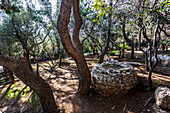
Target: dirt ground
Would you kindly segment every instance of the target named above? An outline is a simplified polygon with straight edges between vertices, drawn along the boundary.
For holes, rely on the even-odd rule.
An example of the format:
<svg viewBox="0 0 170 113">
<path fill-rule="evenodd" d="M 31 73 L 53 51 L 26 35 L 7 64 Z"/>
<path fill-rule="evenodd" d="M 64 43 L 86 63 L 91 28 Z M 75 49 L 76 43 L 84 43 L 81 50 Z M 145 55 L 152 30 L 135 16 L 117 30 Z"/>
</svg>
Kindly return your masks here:
<svg viewBox="0 0 170 113">
<path fill-rule="evenodd" d="M 145 106 L 144 106 L 150 97 L 153 97 L 154 93 L 154 90 L 150 90 L 145 86 L 147 83 L 147 72 L 145 72 L 143 64 L 140 59 L 136 59 L 132 60 L 141 65 L 135 68 L 140 79 L 140 82 L 138 86 L 130 91 L 129 93 L 122 97 L 117 97 L 111 98 L 102 96 L 98 94 L 92 89 L 90 95 L 83 96 L 76 94 L 78 86 L 78 75 L 76 67 L 74 61 L 70 59 L 66 59 L 63 64 L 61 68 L 57 68 L 52 74 L 47 71 L 42 70 L 41 72 L 42 78 L 48 82 L 52 88 L 55 99 L 59 109 L 61 113 L 150 113 L 154 112 L 153 106 L 154 102 L 154 98 Z M 38 99 L 35 93 L 25 86 L 22 82 L 18 80 L 15 84 L 15 87 L 8 84 L 4 87 L 0 89 L 0 97 L 10 88 L 12 89 L 12 93 L 15 93 L 16 89 L 21 91 L 22 90 L 26 92 L 20 97 L 16 96 L 10 97 L 11 95 L 6 96 L 0 99 L 0 111 L 6 113 L 42 113 L 42 108 Z M 153 73 L 152 78 L 154 81 L 154 87 L 162 86 L 166 86 L 170 88 L 170 74 L 166 75 L 155 73 Z M 96 64 L 97 58 L 91 57 L 86 58 L 90 71 Z M 128 59 L 126 58 L 120 60 L 123 61 Z M 33 97 L 32 101 L 29 99 Z M 158 69 L 161 70 L 162 66 Z M 141 55 L 136 53 L 135 55 Z M 167 67 L 169 71 L 170 67 Z"/>
</svg>

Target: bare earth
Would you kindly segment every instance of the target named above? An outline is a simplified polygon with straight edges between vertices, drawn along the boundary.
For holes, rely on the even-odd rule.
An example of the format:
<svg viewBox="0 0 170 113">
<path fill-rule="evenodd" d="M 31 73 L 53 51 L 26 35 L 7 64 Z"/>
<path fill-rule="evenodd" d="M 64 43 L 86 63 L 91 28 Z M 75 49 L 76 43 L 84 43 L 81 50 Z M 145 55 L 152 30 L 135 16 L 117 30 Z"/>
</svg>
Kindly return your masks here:
<svg viewBox="0 0 170 113">
<path fill-rule="evenodd" d="M 142 66 L 135 67 L 135 68 L 140 79 L 140 82 L 138 87 L 134 89 L 123 97 L 113 97 L 115 98 L 104 97 L 98 94 L 92 89 L 90 95 L 86 96 L 81 96 L 77 94 L 76 93 L 78 86 L 78 75 L 74 61 L 72 60 L 66 59 L 68 60 L 65 60 L 61 68 L 56 68 L 55 72 L 52 74 L 46 71 L 41 71 L 41 74 L 45 80 L 49 83 L 52 88 L 55 99 L 61 113 L 151 113 L 154 111 L 152 107 L 154 103 L 154 99 L 150 101 L 148 105 L 144 106 L 148 99 L 153 96 L 154 92 L 154 90 L 148 90 L 145 86 L 147 83 L 147 72 L 144 71 L 144 68 L 142 63 L 138 63 Z M 34 103 L 31 103 L 28 101 L 31 96 L 32 91 L 27 91 L 23 96 L 18 99 L 14 98 L 8 99 L 9 97 L 0 98 L 0 111 L 8 113 L 42 113 L 42 108 L 38 100 L 35 99 Z M 155 87 L 160 86 L 165 86 L 170 87 L 170 75 L 164 75 L 156 73 L 153 73 L 152 79 L 154 80 L 154 85 Z M 98 60 L 95 58 L 87 58 L 88 63 L 90 70 L 96 65 L 95 61 Z M 21 81 L 17 81 L 14 89 L 16 88 L 20 88 L 20 91 L 24 86 L 24 85 Z M 5 87 L 0 89 L 0 95 L 2 96 L 6 90 L 11 85 L 6 85 Z M 160 69 L 161 71 L 161 66 Z M 169 66 L 168 69 L 170 68 Z"/>
</svg>

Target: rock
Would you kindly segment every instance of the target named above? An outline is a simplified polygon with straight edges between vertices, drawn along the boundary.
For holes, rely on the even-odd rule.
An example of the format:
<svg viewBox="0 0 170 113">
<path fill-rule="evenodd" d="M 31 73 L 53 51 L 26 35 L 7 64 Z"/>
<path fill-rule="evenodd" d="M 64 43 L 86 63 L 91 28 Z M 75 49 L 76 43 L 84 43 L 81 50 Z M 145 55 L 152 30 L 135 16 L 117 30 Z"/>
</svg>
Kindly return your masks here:
<svg viewBox="0 0 170 113">
<path fill-rule="evenodd" d="M 138 82 L 137 75 L 133 67 L 127 63 L 121 62 L 116 61 L 112 59 L 109 59 L 110 62 L 104 62 L 101 64 L 99 64 L 93 68 L 92 73 L 92 86 L 96 91 L 102 95 L 107 96 L 113 96 L 124 95 L 130 90 L 137 85 Z M 103 67 L 106 65 L 111 65 L 111 64 L 115 66 L 115 65 L 122 68 L 115 68 L 115 69 L 112 67 L 106 69 L 106 68 Z"/>
<path fill-rule="evenodd" d="M 158 61 L 164 66 L 169 66 L 170 58 L 170 56 L 166 55 L 157 55 Z M 152 56 L 152 61 L 156 61 L 154 56 Z"/>
<path fill-rule="evenodd" d="M 162 108 L 162 109 L 166 109 L 170 110 L 170 89 L 166 87 L 158 87 L 155 91 L 156 106 Z"/>
</svg>

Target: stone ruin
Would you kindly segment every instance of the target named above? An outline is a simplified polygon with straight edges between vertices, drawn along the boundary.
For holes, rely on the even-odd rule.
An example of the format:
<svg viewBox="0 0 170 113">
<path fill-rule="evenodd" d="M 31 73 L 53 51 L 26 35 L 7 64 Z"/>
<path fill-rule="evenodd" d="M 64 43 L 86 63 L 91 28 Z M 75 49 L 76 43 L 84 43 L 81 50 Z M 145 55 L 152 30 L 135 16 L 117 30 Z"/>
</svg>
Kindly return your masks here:
<svg viewBox="0 0 170 113">
<path fill-rule="evenodd" d="M 109 59 L 108 61 L 102 63 L 95 66 L 92 71 L 92 86 L 96 91 L 102 95 L 106 96 L 110 96 L 125 95 L 128 91 L 136 86 L 138 82 L 138 78 L 136 73 L 133 67 L 127 63 L 122 62 L 118 62 L 118 61 L 113 59 Z"/>
</svg>

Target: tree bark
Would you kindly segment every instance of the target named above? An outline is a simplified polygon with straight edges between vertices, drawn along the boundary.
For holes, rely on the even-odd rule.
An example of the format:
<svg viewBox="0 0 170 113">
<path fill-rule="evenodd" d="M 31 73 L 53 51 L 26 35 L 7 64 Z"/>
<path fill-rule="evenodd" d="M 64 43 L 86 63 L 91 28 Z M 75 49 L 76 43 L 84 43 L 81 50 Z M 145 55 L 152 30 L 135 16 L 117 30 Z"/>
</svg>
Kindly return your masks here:
<svg viewBox="0 0 170 113">
<path fill-rule="evenodd" d="M 71 38 L 69 34 L 68 26 L 70 18 L 71 10 L 72 6 L 74 5 L 74 8 L 79 6 L 79 0 L 75 1 L 73 0 L 66 0 L 62 0 L 60 9 L 59 18 L 58 16 L 57 26 L 58 32 L 60 36 L 63 46 L 67 53 L 72 57 L 73 57 L 77 65 L 79 74 L 79 84 L 78 93 L 84 95 L 84 94 L 88 94 L 90 90 L 90 86 L 91 78 L 90 72 L 84 57 L 83 53 L 79 47 L 80 47 L 79 41 L 73 44 L 71 40 Z M 74 36 L 74 38 L 78 38 L 80 37 L 78 36 Z M 78 32 L 74 32 L 74 33 L 78 35 L 79 34 Z M 73 42 L 75 42 L 74 39 L 73 38 Z M 73 5 L 73 1 L 74 1 L 74 3 Z M 79 29 L 77 28 L 76 28 L 77 30 Z M 79 11 L 78 9 L 77 11 Z M 79 40 L 77 39 L 75 40 Z M 76 22 L 76 19 L 75 20 Z"/>
<path fill-rule="evenodd" d="M 64 54 L 64 50 L 62 48 L 62 50 L 59 55 L 60 55 L 59 58 L 58 68 L 59 67 L 61 67 L 62 62 L 62 58 Z"/>
<path fill-rule="evenodd" d="M 110 5 L 109 3 L 110 8 L 109 11 L 110 9 L 108 16 L 108 23 L 107 34 L 105 46 L 104 50 L 100 53 L 99 57 L 99 61 L 97 62 L 102 63 L 104 61 L 104 57 L 108 50 L 109 46 L 110 39 L 111 35 L 111 20 L 112 6 L 112 0 L 110 0 Z"/>
<path fill-rule="evenodd" d="M 131 47 L 131 59 L 135 58 L 134 57 L 134 44 L 132 40 L 127 37 L 125 29 L 125 24 L 123 24 L 122 31 L 124 38 L 129 44 Z"/>
<path fill-rule="evenodd" d="M 82 19 L 80 15 L 79 6 L 79 0 L 73 0 L 73 11 L 75 22 L 73 33 L 72 40 L 73 40 L 73 44 L 77 51 L 84 53 L 83 52 L 83 48 L 79 39 L 79 34 L 82 23 Z"/>
<path fill-rule="evenodd" d="M 20 78 L 19 79 L 33 90 L 34 90 L 39 97 L 43 108 L 43 111 L 46 113 L 56 113 L 57 111 L 57 106 L 55 102 L 51 88 L 42 78 L 35 73 L 31 71 L 28 64 L 27 63 L 26 59 L 22 58 L 18 59 L 14 59 L 6 56 L 0 55 L 0 65 L 8 68 L 15 73 L 16 77 Z"/>
<path fill-rule="evenodd" d="M 151 88 L 152 86 L 152 79 L 151 78 L 153 69 L 152 66 L 152 43 L 149 43 L 148 46 L 148 54 L 149 60 L 148 58 L 149 70 L 148 80 L 148 84 Z"/>
<path fill-rule="evenodd" d="M 148 62 L 148 54 L 147 53 L 143 53 L 145 54 L 145 70 L 148 71 L 149 71 Z"/>
</svg>

